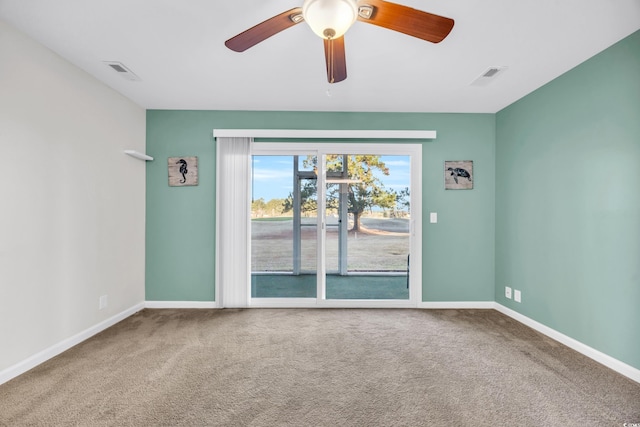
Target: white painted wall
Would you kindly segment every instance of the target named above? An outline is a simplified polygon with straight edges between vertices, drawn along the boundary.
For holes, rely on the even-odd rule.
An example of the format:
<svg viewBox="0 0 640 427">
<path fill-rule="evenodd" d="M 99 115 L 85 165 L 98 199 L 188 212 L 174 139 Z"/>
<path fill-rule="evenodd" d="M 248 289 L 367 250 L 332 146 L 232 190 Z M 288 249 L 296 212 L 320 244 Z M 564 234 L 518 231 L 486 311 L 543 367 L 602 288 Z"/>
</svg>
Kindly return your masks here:
<svg viewBox="0 0 640 427">
<path fill-rule="evenodd" d="M 128 310 L 144 301 L 145 217 L 145 163 L 123 154 L 125 148 L 145 152 L 145 110 L 0 20 L 0 373 L 25 360 Z M 98 304 L 100 295 L 108 295 L 108 308 L 99 311 Z"/>
</svg>

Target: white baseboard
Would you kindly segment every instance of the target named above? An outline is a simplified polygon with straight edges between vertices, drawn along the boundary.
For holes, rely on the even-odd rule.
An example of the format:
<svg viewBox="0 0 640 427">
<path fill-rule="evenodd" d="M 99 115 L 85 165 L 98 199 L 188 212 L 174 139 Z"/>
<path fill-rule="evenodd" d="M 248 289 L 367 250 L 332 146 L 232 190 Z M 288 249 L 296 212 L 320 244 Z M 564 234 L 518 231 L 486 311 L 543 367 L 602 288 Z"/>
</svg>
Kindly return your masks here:
<svg viewBox="0 0 640 427">
<path fill-rule="evenodd" d="M 93 336 L 136 313 L 144 308 L 144 303 L 140 303 L 103 321 L 52 346 L 35 354 L 28 358 L 12 366 L 0 371 L 0 385 L 22 374 Z"/>
<path fill-rule="evenodd" d="M 220 308 L 217 302 L 184 301 L 146 301 L 144 305 L 145 308 L 156 309 L 189 309 L 193 308 L 198 309 L 213 309 Z"/>
<path fill-rule="evenodd" d="M 601 352 L 496 302 L 481 301 L 477 302 L 420 302 L 417 308 L 428 309 L 494 309 L 594 360 L 627 377 L 634 381 L 640 383 L 640 370 Z M 0 372 L 0 385 L 20 375 L 63 352 L 145 308 L 185 308 L 214 309 L 219 308 L 217 302 L 153 301 L 148 301 L 138 304 L 102 322 L 56 344 Z"/>
<path fill-rule="evenodd" d="M 545 335 L 561 343 L 607 367 L 639 383 L 640 383 L 640 370 L 599 351 L 555 330 L 544 325 L 532 319 L 502 305 L 497 303 L 493 303 L 496 310 Z"/>
<path fill-rule="evenodd" d="M 495 302 L 491 301 L 459 302 L 421 302 L 418 304 L 418 308 L 429 309 L 495 309 Z"/>
</svg>

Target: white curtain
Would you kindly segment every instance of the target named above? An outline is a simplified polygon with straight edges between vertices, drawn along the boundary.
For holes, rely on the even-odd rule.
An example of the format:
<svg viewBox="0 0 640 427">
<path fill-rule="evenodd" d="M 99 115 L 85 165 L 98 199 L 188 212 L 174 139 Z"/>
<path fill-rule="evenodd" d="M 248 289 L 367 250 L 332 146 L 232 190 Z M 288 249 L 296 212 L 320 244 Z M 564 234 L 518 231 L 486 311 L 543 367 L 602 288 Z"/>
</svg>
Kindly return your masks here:
<svg viewBox="0 0 640 427">
<path fill-rule="evenodd" d="M 248 241 L 250 230 L 249 206 L 250 176 L 250 159 L 252 138 L 232 137 L 216 137 L 216 230 L 217 235 L 216 244 L 216 277 L 218 294 L 216 299 L 221 307 L 228 308 L 247 307 L 249 303 L 250 263 L 250 257 Z"/>
</svg>

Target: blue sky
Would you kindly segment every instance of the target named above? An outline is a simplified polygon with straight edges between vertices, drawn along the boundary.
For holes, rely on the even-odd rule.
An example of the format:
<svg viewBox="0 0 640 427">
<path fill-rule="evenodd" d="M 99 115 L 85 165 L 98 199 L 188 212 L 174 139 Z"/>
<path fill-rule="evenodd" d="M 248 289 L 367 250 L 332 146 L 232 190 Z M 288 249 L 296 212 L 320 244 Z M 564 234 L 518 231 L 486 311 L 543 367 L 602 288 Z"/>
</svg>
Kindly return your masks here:
<svg viewBox="0 0 640 427">
<path fill-rule="evenodd" d="M 254 156 L 253 161 L 253 198 L 256 199 L 262 198 L 266 201 L 276 198 L 285 199 L 293 189 L 293 156 Z M 380 173 L 378 176 L 382 181 L 387 189 L 392 189 L 399 191 L 410 186 L 410 160 L 409 156 L 381 156 L 381 160 L 386 164 L 390 171 L 390 176 L 385 176 Z"/>
</svg>

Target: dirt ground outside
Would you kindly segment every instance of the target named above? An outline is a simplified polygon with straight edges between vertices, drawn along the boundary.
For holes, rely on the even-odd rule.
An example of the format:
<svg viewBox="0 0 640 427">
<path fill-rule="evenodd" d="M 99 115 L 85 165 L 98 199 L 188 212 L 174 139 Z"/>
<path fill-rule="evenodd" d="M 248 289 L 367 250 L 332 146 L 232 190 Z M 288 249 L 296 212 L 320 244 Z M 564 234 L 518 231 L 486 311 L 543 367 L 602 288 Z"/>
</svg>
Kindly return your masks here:
<svg viewBox="0 0 640 427">
<path fill-rule="evenodd" d="M 410 245 L 409 218 L 374 218 L 362 217 L 361 222 L 361 231 L 348 231 L 348 271 L 353 272 L 367 272 L 406 271 Z M 252 271 L 257 272 L 280 271 L 292 271 L 293 261 L 293 219 L 284 220 L 252 220 Z M 316 247 L 317 241 L 316 218 L 303 218 L 301 254 L 303 270 L 316 271 Z M 336 219 L 327 218 L 326 252 L 327 272 L 338 270 L 338 229 Z M 353 228 L 351 222 L 348 229 Z"/>
</svg>

